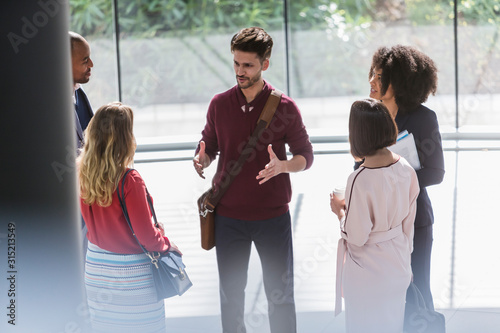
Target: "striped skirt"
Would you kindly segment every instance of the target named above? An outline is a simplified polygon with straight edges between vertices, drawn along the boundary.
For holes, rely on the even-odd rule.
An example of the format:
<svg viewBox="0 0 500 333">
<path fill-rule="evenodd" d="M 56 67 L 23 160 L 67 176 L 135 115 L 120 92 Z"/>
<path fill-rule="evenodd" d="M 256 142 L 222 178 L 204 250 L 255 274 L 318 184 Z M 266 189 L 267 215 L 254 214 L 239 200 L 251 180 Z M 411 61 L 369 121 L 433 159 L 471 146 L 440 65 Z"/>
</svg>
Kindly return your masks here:
<svg viewBox="0 0 500 333">
<path fill-rule="evenodd" d="M 144 254 L 135 254 L 131 255 L 114 253 L 104 250 L 89 242 L 87 252 L 85 271 L 85 283 L 91 323 L 94 332 L 130 332 L 136 333 L 155 332 L 162 333 L 166 332 L 165 321 L 164 301 L 157 302 L 156 292 L 153 282 L 150 265 L 150 259 Z"/>
</svg>

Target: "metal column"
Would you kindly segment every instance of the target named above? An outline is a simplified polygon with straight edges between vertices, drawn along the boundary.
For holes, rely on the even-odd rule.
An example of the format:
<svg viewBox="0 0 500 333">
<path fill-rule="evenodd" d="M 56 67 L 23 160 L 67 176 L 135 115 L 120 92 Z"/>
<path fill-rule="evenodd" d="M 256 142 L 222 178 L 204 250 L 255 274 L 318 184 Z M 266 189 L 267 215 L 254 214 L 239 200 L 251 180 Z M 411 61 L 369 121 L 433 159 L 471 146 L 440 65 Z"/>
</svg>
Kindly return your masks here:
<svg viewBox="0 0 500 333">
<path fill-rule="evenodd" d="M 72 86 L 68 24 L 69 12 L 67 0 L 49 0 L 27 1 L 7 0 L 2 3 L 0 13 L 0 92 L 1 96 L 0 117 L 0 332 L 86 332 L 87 315 L 83 279 L 83 255 L 81 245 L 81 218 L 79 212 L 75 162 L 76 140 L 74 108 L 71 98 Z"/>
</svg>

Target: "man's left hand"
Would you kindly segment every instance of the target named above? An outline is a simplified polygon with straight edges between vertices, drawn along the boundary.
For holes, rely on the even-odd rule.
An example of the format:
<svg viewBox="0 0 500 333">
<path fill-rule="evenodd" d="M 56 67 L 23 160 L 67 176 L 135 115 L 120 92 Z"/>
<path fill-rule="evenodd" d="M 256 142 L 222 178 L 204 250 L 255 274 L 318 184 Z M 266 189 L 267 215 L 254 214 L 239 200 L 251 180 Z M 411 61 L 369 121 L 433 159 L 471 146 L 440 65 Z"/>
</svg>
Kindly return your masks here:
<svg viewBox="0 0 500 333">
<path fill-rule="evenodd" d="M 268 180 L 281 173 L 286 172 L 286 161 L 279 160 L 273 150 L 271 143 L 268 147 L 268 150 L 270 158 L 270 162 L 266 165 L 264 169 L 260 171 L 256 179 L 260 180 L 259 184 L 262 184 L 268 181 Z"/>
</svg>

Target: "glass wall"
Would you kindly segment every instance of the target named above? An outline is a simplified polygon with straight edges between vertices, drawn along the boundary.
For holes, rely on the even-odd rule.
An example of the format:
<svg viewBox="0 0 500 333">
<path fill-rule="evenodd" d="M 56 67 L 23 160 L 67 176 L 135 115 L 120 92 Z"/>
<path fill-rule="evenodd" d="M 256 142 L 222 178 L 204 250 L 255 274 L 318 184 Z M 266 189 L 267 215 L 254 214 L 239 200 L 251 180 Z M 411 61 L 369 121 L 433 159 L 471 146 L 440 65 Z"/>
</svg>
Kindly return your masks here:
<svg viewBox="0 0 500 333">
<path fill-rule="evenodd" d="M 92 1 L 80 0 L 72 0 L 70 3 L 70 29 L 80 34 L 86 38 L 90 45 L 91 49 L 91 58 L 94 64 L 91 78 L 88 84 L 83 85 L 83 88 L 86 92 L 95 111 L 100 106 L 106 103 L 119 100 L 118 93 L 117 56 L 114 39 L 112 4 L 112 0 L 96 0 Z"/>
<path fill-rule="evenodd" d="M 291 13 L 292 49 L 291 92 L 298 99 L 304 99 L 304 112 L 308 125 L 323 130 L 331 135 L 339 133 L 347 134 L 348 111 L 354 99 L 369 97 L 368 73 L 374 51 L 381 46 L 391 46 L 397 44 L 412 45 L 432 57 L 439 69 L 439 89 L 436 97 L 431 97 L 427 103 L 438 113 L 441 126 L 453 126 L 455 122 L 454 93 L 455 72 L 454 74 L 453 20 L 447 16 L 452 12 L 452 7 L 442 11 L 434 11 L 432 19 L 423 13 L 422 6 L 433 7 L 436 1 L 339 1 L 317 5 L 315 13 L 307 9 Z M 320 16 L 321 23 L 316 27 L 306 28 L 296 19 L 311 16 Z"/>
<path fill-rule="evenodd" d="M 271 34 L 275 43 L 270 67 L 264 74 L 265 79 L 294 98 L 301 110 L 311 136 L 347 134 L 348 110 L 353 101 L 369 95 L 368 72 L 373 52 L 379 47 L 398 44 L 412 45 L 430 56 L 439 68 L 439 82 L 436 96 L 431 96 L 426 104 L 437 113 L 442 132 L 500 132 L 500 41 L 500 6 L 496 0 L 462 0 L 458 3 L 446 0 L 263 0 L 259 1 L 217 0 L 71 0 L 71 29 L 82 34 L 91 44 L 94 67 L 91 81 L 84 86 L 94 109 L 105 103 L 120 99 L 135 110 L 135 132 L 138 142 L 196 142 L 200 137 L 208 104 L 213 95 L 236 85 L 229 46 L 231 37 L 241 28 L 254 25 L 261 26 Z M 446 170 L 445 182 L 429 189 L 436 216 L 432 271 L 436 305 L 441 308 L 465 304 L 470 307 L 491 305 L 480 302 L 483 293 L 491 292 L 496 275 L 489 274 L 490 266 L 476 268 L 481 262 L 471 255 L 477 246 L 468 243 L 470 234 L 492 226 L 477 229 L 478 223 L 488 223 L 494 215 L 495 199 L 487 189 L 497 180 L 484 173 L 477 175 L 477 165 L 495 165 L 500 152 L 485 151 L 493 142 L 474 142 L 473 152 L 459 151 L 466 146 L 449 141 L 444 143 Z M 204 266 L 193 265 L 190 273 L 200 281 L 215 268 L 215 257 L 208 265 L 206 254 L 200 253 L 194 203 L 209 183 L 200 181 L 188 162 L 168 163 L 169 173 L 163 163 L 137 163 L 158 203 L 159 219 L 177 221 L 180 238 L 189 232 L 184 242 L 189 257 L 199 257 Z M 343 182 L 353 166 L 346 142 L 338 144 L 326 144 L 316 151 L 315 171 L 294 175 L 294 206 L 304 196 L 303 225 L 317 230 L 297 231 L 297 268 L 308 260 L 306 249 L 315 249 L 316 231 L 329 235 L 316 226 L 328 220 L 331 215 L 327 202 L 331 186 Z M 297 293 L 298 304 L 306 304 L 303 299 L 314 300 L 316 305 L 307 304 L 307 309 L 332 311 L 334 273 L 330 271 L 323 276 L 329 287 L 327 302 L 318 304 L 316 297 L 326 291 L 306 288 L 306 284 Z M 199 303 L 194 295 L 181 298 L 187 309 Z M 204 308 L 200 315 L 219 311 L 212 306 L 215 294 L 207 297 L 208 311 Z M 486 277 L 481 282 L 467 273 L 470 266 Z M 180 152 L 175 158 L 188 160 L 194 151 Z M 210 280 L 211 285 L 204 289 L 216 292 L 217 281 Z M 177 192 L 170 189 L 182 187 L 190 190 Z M 324 154 L 341 150 L 346 154 Z M 300 234 L 312 238 L 303 242 Z M 214 170 L 208 170 L 207 180 Z M 498 306 L 498 296 L 493 306 Z"/>
<path fill-rule="evenodd" d="M 268 0 L 256 1 L 212 0 L 99 0 L 93 1 L 71 0 L 71 28 L 90 40 L 95 64 L 93 79 L 85 87 L 95 108 L 106 102 L 119 99 L 119 86 L 122 101 L 133 106 L 136 112 L 136 137 L 168 137 L 197 135 L 202 129 L 208 103 L 213 95 L 226 90 L 235 84 L 229 42 L 233 34 L 243 27 L 256 25 L 265 28 L 275 41 L 270 69 L 264 73 L 265 79 L 294 98 L 301 109 L 306 123 L 312 134 L 346 134 L 349 107 L 353 100 L 369 95 L 368 73 L 372 54 L 378 47 L 402 44 L 415 46 L 435 60 L 439 70 L 439 85 L 437 95 L 429 97 L 428 106 L 436 110 L 443 131 L 454 131 L 458 123 L 461 130 L 488 131 L 500 128 L 499 96 L 500 79 L 496 73 L 500 66 L 500 48 L 498 40 L 500 16 L 498 3 L 487 0 L 462 1 L 458 4 L 444 0 L 381 1 L 377 0 Z M 458 61 L 458 73 L 455 69 L 456 53 Z M 457 78 L 459 102 L 457 107 Z M 119 73 L 116 59 L 120 60 Z M 455 53 L 455 37 L 458 41 Z"/>
<path fill-rule="evenodd" d="M 500 69 L 500 43 L 499 39 L 500 27 L 500 5 L 499 1 L 483 0 L 477 1 L 463 1 L 459 3 L 458 30 L 458 40 L 459 68 L 458 72 L 459 86 L 459 125 L 468 131 L 478 131 L 485 130 L 498 131 L 498 126 L 500 122 L 500 78 L 498 74 Z"/>
</svg>

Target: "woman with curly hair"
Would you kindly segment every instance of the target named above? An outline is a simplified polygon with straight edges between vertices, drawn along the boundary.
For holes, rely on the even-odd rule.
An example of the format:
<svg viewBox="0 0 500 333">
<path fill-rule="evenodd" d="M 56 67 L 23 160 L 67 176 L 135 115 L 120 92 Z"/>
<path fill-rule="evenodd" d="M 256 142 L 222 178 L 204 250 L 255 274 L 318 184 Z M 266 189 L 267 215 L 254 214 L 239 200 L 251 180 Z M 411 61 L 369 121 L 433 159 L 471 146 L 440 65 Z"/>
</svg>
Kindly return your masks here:
<svg viewBox="0 0 500 333">
<path fill-rule="evenodd" d="M 85 144 L 77 162 L 82 214 L 88 229 L 87 237 L 89 241 L 85 269 L 85 284 L 92 328 L 94 332 L 165 332 L 165 312 L 163 300 L 158 301 L 150 267 L 150 260 L 139 246 L 126 221 L 117 194 L 117 186 L 122 184 L 122 178 L 133 162 L 136 146 L 133 130 L 133 113 L 130 107 L 119 103 L 110 103 L 99 108 L 91 120 L 85 133 Z M 152 215 L 148 203 L 145 183 L 137 171 L 131 170 L 126 177 L 123 187 L 124 199 L 136 237 L 147 250 L 163 253 L 170 251 L 179 252 L 178 248 L 165 237 L 162 229 L 156 228 L 151 219 Z"/>
<path fill-rule="evenodd" d="M 433 61 L 426 55 L 412 47 L 408 46 L 397 45 L 390 48 L 382 47 L 375 51 L 369 73 L 370 97 L 381 101 L 388 109 L 395 121 L 400 132 L 406 130 L 414 136 L 421 168 L 416 171 L 420 187 L 420 193 L 417 200 L 417 210 L 415 220 L 414 247 L 411 259 L 411 263 L 413 274 L 413 280 L 423 295 L 428 308 L 434 309 L 433 300 L 430 288 L 430 269 L 434 219 L 432 206 L 425 187 L 441 183 L 445 174 L 443 152 L 438 122 L 435 112 L 422 105 L 431 93 L 435 95 L 437 88 L 437 69 Z"/>
</svg>

